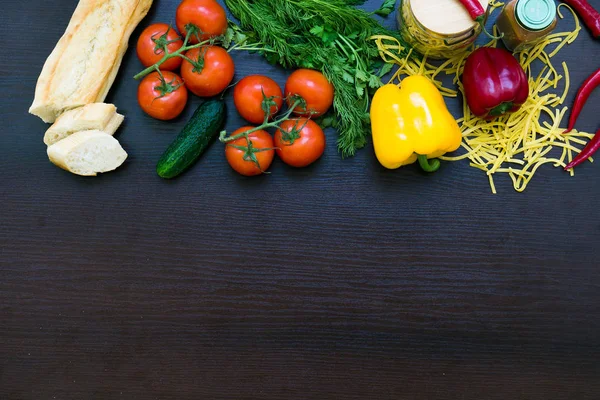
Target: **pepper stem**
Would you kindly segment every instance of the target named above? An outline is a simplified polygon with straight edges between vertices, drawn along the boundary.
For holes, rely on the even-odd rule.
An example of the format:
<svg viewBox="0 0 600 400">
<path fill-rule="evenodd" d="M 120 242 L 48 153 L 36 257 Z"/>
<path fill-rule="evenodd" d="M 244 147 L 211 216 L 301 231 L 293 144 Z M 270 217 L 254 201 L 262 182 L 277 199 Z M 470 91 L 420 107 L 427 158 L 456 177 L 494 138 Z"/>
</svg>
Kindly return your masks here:
<svg viewBox="0 0 600 400">
<path fill-rule="evenodd" d="M 474 21 L 478 22 L 482 29 L 483 33 L 484 33 L 490 38 L 494 40 L 499 40 L 503 38 L 504 34 L 499 35 L 501 36 L 495 36 L 490 33 L 487 29 L 485 25 L 486 21 L 486 16 L 485 14 L 478 17 Z"/>
<path fill-rule="evenodd" d="M 510 111 L 514 107 L 514 103 L 510 102 L 505 102 L 492 109 L 489 113 L 490 116 L 496 117 L 501 116 L 505 114 Z"/>
<path fill-rule="evenodd" d="M 418 161 L 421 168 L 426 172 L 431 173 L 435 172 L 440 169 L 441 164 L 439 160 L 435 159 L 429 160 L 426 155 L 418 155 Z"/>
</svg>

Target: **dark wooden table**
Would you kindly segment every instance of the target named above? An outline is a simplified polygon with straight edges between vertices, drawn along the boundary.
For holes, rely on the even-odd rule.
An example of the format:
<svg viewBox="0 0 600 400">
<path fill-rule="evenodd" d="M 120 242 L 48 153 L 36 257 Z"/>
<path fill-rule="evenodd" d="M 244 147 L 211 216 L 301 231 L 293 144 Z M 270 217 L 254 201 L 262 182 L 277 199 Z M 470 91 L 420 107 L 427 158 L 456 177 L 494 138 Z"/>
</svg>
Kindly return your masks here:
<svg viewBox="0 0 600 400">
<path fill-rule="evenodd" d="M 141 66 L 131 49 L 107 101 L 115 103 L 128 118 L 118 137 L 131 156 L 122 170 L 93 179 L 73 176 L 49 164 L 42 138 L 46 125 L 27 113 L 42 64 L 64 31 L 77 0 L 3 0 L 0 17 L 1 79 L 0 187 L 0 400 L 102 399 L 600 399 L 600 218 L 596 209 L 600 194 L 599 165 L 585 164 L 572 179 L 558 169 L 542 168 L 524 194 L 515 193 L 508 179 L 498 180 L 499 195 L 491 195 L 485 175 L 463 163 L 445 164 L 439 173 L 426 176 L 413 167 L 391 172 L 379 167 L 370 146 L 351 159 L 341 160 L 335 149 L 335 132 L 329 132 L 326 156 L 311 168 L 295 171 L 276 160 L 271 175 L 247 180 L 231 171 L 224 160 L 222 146 L 214 145 L 191 172 L 170 183 L 159 179 L 153 169 L 158 158 L 201 101 L 194 97 L 181 118 L 169 124 L 150 119 L 137 108 L 134 74 Z M 600 45 L 585 30 L 578 41 L 560 53 L 571 68 L 574 88 L 599 66 Z M 235 54 L 238 78 L 258 71 L 285 83 L 286 72 L 265 63 L 259 55 Z M 153 21 L 173 22 L 177 0 L 159 0 L 136 33 Z M 598 129 L 598 96 L 582 115 L 580 127 L 590 132 Z M 229 97 L 229 130 L 242 125 Z"/>
</svg>

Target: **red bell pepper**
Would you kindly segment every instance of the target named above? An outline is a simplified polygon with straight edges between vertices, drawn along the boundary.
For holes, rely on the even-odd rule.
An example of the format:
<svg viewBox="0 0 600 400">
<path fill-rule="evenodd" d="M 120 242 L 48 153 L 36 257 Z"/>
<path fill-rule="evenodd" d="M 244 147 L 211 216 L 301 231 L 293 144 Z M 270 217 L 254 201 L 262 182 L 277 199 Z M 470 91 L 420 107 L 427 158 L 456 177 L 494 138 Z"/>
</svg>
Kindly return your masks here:
<svg viewBox="0 0 600 400">
<path fill-rule="evenodd" d="M 468 58 L 466 62 L 462 79 L 467 102 L 474 115 L 490 119 L 512 112 L 517 111 L 529 96 L 529 85 L 527 76 L 523 68 L 511 53 L 503 49 L 483 47 L 474 51 Z"/>
</svg>

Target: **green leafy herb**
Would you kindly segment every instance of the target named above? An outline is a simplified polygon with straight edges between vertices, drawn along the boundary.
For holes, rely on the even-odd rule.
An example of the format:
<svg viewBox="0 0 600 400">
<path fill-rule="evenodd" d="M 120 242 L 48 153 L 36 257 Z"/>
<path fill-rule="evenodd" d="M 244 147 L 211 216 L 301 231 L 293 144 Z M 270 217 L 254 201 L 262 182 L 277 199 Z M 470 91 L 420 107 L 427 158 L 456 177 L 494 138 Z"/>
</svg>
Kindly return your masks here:
<svg viewBox="0 0 600 400">
<path fill-rule="evenodd" d="M 376 14 L 385 17 L 392 13 L 395 9 L 396 4 L 396 0 L 385 0 L 380 8 L 374 12 Z"/>
<path fill-rule="evenodd" d="M 337 129 L 339 134 L 338 147 L 344 157 L 351 156 L 366 144 L 370 131 L 369 105 L 372 92 L 382 85 L 381 77 L 391 70 L 380 59 L 378 49 L 370 37 L 377 34 L 392 36 L 404 43 L 397 33 L 384 28 L 368 13 L 353 6 L 364 3 L 359 0 L 224 0 L 232 14 L 239 20 L 240 26 L 233 29 L 245 39 L 243 44 L 236 42 L 233 48 L 258 51 L 270 62 L 290 69 L 305 68 L 320 70 L 335 87 L 333 111 L 335 118 L 329 115 L 323 120 Z M 389 0 L 383 6 L 394 7 Z M 410 47 L 405 45 L 407 53 Z"/>
</svg>

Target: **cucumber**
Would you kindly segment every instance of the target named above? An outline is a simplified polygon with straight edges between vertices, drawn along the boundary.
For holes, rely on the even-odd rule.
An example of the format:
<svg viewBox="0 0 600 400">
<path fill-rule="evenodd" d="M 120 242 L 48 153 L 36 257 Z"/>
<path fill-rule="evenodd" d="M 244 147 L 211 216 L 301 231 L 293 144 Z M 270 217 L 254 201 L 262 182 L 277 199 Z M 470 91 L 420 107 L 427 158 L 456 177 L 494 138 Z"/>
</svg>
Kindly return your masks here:
<svg viewBox="0 0 600 400">
<path fill-rule="evenodd" d="M 157 165 L 157 172 L 160 177 L 167 179 L 171 179 L 176 177 L 181 174 L 194 164 L 200 156 L 219 133 L 225 120 L 225 103 L 220 100 L 208 100 L 198 107 L 189 121 L 174 141 L 168 148 L 162 156 Z"/>
</svg>

